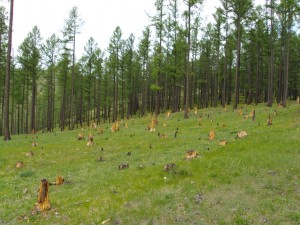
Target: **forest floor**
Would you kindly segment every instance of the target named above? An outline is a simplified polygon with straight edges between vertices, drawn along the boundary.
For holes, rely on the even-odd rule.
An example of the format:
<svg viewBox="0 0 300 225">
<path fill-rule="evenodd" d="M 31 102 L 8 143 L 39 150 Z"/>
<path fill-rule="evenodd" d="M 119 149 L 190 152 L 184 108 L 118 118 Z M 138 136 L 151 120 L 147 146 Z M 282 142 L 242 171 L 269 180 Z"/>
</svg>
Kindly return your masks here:
<svg viewBox="0 0 300 225">
<path fill-rule="evenodd" d="M 189 114 L 190 119 L 183 119 L 183 112 L 173 113 L 168 117 L 164 114 L 159 115 L 155 133 L 147 130 L 147 124 L 151 123 L 151 116 L 121 121 L 120 131 L 111 132 L 111 124 L 98 125 L 97 130 L 87 127 L 70 131 L 12 136 L 11 141 L 1 143 L 0 152 L 0 224 L 111 224 L 115 225 L 128 224 L 198 224 L 300 224 L 300 188 L 299 184 L 300 166 L 300 106 L 292 101 L 287 108 L 267 107 L 262 104 L 241 107 L 234 111 L 230 107 L 226 113 L 223 107 L 198 110 L 196 116 L 193 109 Z M 53 185 L 49 187 L 51 210 L 33 214 L 37 200 L 40 181 L 44 178 L 53 183 L 57 176 L 63 176 L 65 181 L 62 185 Z M 196 150 L 200 157 L 186 160 L 186 152 L 191 149 Z M 87 137 L 90 131 L 93 135 L 94 146 L 87 146 Z M 164 171 L 164 167 L 168 162 L 177 165 L 168 171 Z M 256 113 L 255 122 L 251 117 L 245 118 L 254 108 Z M 246 131 L 248 135 L 243 138 L 237 138 L 238 131 Z M 82 141 L 77 140 L 78 133 L 84 133 L 86 139 Z M 209 134 L 213 129 L 216 136 L 214 140 L 209 140 Z M 122 170 L 118 168 L 121 163 L 128 164 L 129 168 Z M 23 167 L 15 168 L 18 161 L 23 161 Z M 272 120 L 272 125 L 266 125 L 269 114 Z M 224 147 L 218 143 L 222 140 L 228 141 Z M 33 157 L 25 156 L 29 151 L 33 152 Z M 33 141 L 37 142 L 37 147 L 30 146 Z M 104 130 L 103 134 L 98 134 L 101 126 Z M 239 115 L 240 108 L 243 115 Z"/>
</svg>

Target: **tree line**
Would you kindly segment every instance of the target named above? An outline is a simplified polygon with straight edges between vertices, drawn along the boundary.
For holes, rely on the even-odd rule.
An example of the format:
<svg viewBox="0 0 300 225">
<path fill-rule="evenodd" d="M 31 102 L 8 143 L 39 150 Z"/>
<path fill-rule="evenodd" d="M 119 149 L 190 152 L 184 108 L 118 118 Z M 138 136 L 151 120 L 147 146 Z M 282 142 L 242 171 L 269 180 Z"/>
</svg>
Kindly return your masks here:
<svg viewBox="0 0 300 225">
<path fill-rule="evenodd" d="M 300 5 L 299 0 L 266 0 L 264 4 L 255 6 L 253 0 L 220 0 L 221 6 L 216 9 L 213 22 L 206 22 L 201 16 L 203 0 L 155 0 L 155 14 L 149 16 L 149 25 L 145 27 L 142 36 L 138 39 L 132 34 L 124 39 L 121 27 L 116 27 L 111 37 L 107 49 L 100 49 L 92 36 L 86 43 L 83 54 L 77 60 L 76 51 L 78 35 L 84 24 L 77 7 L 71 9 L 60 34 L 54 34 L 43 40 L 39 28 L 34 26 L 19 47 L 16 56 L 11 57 L 11 44 L 13 9 L 14 0 L 10 0 L 10 17 L 4 6 L 0 8 L 0 136 L 4 136 L 4 140 L 10 140 L 10 134 L 28 133 L 34 130 L 42 130 L 52 132 L 56 127 L 61 130 L 78 128 L 84 124 L 113 122 L 120 119 L 128 119 L 134 116 L 144 116 L 151 112 L 156 116 L 163 112 L 170 111 L 175 112 L 184 111 L 184 118 L 189 118 L 189 110 L 195 107 L 202 108 L 231 105 L 235 109 L 241 104 L 264 103 L 268 106 L 279 104 L 286 108 L 288 99 L 296 99 L 300 89 L 300 40 L 299 27 Z"/>
</svg>

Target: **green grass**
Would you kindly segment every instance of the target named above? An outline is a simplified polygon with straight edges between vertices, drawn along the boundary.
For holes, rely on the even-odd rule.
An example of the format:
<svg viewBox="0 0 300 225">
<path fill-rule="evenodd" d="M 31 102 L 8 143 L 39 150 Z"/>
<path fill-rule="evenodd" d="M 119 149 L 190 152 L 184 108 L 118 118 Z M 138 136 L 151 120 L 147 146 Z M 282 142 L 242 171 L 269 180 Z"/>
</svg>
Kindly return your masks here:
<svg viewBox="0 0 300 225">
<path fill-rule="evenodd" d="M 37 133 L 38 147 L 31 147 L 32 135 L 24 135 L 14 136 L 12 141 L 1 143 L 0 158 L 0 224 L 34 223 L 39 224 L 98 224 L 110 218 L 109 224 L 271 224 L 300 224 L 300 190 L 299 186 L 300 162 L 300 119 L 299 106 L 292 102 L 289 107 L 284 109 L 268 108 L 263 105 L 243 107 L 243 113 L 248 113 L 255 107 L 257 120 L 245 119 L 232 110 L 225 112 L 221 107 L 202 110 L 198 110 L 198 116 L 202 116 L 201 125 L 191 111 L 189 119 L 183 119 L 183 113 L 172 114 L 168 119 L 162 113 L 158 119 L 157 131 L 152 133 L 146 130 L 146 126 L 150 121 L 150 117 L 128 120 L 129 129 L 122 128 L 113 134 L 110 130 L 110 124 L 103 124 L 104 132 L 101 136 L 93 131 L 95 146 L 87 147 L 85 141 L 77 141 L 76 137 L 80 130 L 51 133 Z M 29 214 L 37 201 L 37 193 L 40 180 L 45 178 L 53 182 L 58 175 L 64 176 L 66 182 L 60 186 L 50 186 L 49 194 L 52 210 L 34 215 Z M 193 148 L 199 152 L 200 157 L 192 160 L 184 160 L 186 151 Z M 266 119 L 276 109 L 279 115 L 273 117 L 273 126 L 266 126 Z M 168 172 L 163 171 L 163 166 L 167 163 L 175 163 L 177 168 Z M 237 131 L 244 130 L 249 133 L 245 139 L 236 139 Z M 216 140 L 210 141 L 207 136 L 212 128 L 216 131 Z M 120 163 L 129 163 L 129 169 L 117 170 Z M 24 167 L 19 169 L 14 167 L 17 161 L 24 161 Z M 219 146 L 218 141 L 225 138 L 229 143 L 225 146 Z M 34 151 L 34 157 L 25 157 L 27 151 Z M 166 138 L 160 139 L 156 133 L 166 134 Z M 174 139 L 174 133 L 178 127 L 178 137 Z M 96 161 L 100 157 L 104 158 L 102 162 Z M 86 137 L 89 129 L 84 130 Z M 164 121 L 168 126 L 161 126 Z M 126 155 L 131 150 L 131 156 Z"/>
</svg>

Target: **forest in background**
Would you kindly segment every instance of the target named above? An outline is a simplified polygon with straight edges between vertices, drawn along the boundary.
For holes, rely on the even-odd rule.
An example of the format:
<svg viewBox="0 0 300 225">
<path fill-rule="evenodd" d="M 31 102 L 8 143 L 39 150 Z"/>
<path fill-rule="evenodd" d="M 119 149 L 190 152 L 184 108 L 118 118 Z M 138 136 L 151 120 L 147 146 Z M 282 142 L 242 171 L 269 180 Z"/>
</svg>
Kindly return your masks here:
<svg viewBox="0 0 300 225">
<path fill-rule="evenodd" d="M 132 34 L 128 37 L 123 37 L 121 27 L 116 27 L 111 37 L 107 49 L 100 49 L 93 36 L 87 41 L 82 56 L 75 56 L 76 41 L 84 23 L 84 18 L 80 17 L 79 8 L 73 7 L 66 18 L 64 27 L 60 33 L 43 39 L 38 27 L 34 26 L 17 50 L 15 56 L 11 57 L 11 32 L 10 21 L 13 17 L 13 10 L 0 6 L 0 136 L 4 136 L 4 140 L 10 140 L 10 134 L 30 133 L 33 129 L 51 132 L 55 129 L 72 129 L 93 123 L 100 124 L 130 118 L 134 116 L 144 116 L 151 112 L 155 115 L 169 111 L 175 112 L 184 111 L 184 118 L 189 118 L 189 109 L 215 107 L 220 104 L 235 109 L 241 104 L 253 104 L 264 103 L 268 106 L 279 104 L 286 108 L 288 99 L 295 100 L 300 94 L 300 35 L 299 31 L 300 5 L 299 0 L 266 0 L 265 4 L 254 7 L 253 0 L 220 0 L 223 5 L 215 10 L 213 23 L 204 24 L 201 17 L 202 0 L 155 0 L 156 13 L 149 16 L 150 24 L 144 28 L 142 37 L 137 38 Z M 10 0 L 12 9 L 14 1 Z"/>
</svg>

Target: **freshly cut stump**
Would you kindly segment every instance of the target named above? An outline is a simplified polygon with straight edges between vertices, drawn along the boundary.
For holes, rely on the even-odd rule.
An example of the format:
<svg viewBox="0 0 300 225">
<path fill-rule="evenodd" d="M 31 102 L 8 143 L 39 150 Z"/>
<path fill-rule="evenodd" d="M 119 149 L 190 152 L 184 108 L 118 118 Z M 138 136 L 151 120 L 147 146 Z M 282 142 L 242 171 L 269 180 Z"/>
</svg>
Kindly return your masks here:
<svg viewBox="0 0 300 225">
<path fill-rule="evenodd" d="M 51 207 L 49 197 L 49 191 L 48 193 L 49 188 L 49 184 L 47 180 L 46 179 L 42 179 L 44 180 L 41 180 L 39 191 L 38 198 L 38 202 L 36 208 L 36 210 L 40 212 L 41 211 L 49 210 Z"/>
<path fill-rule="evenodd" d="M 186 153 L 186 159 L 190 159 L 199 157 L 199 155 L 197 151 L 195 150 L 188 150 Z"/>
<path fill-rule="evenodd" d="M 64 183 L 64 177 L 60 176 L 57 176 L 56 178 L 56 182 L 50 183 L 48 184 L 51 185 L 60 185 Z"/>
</svg>

